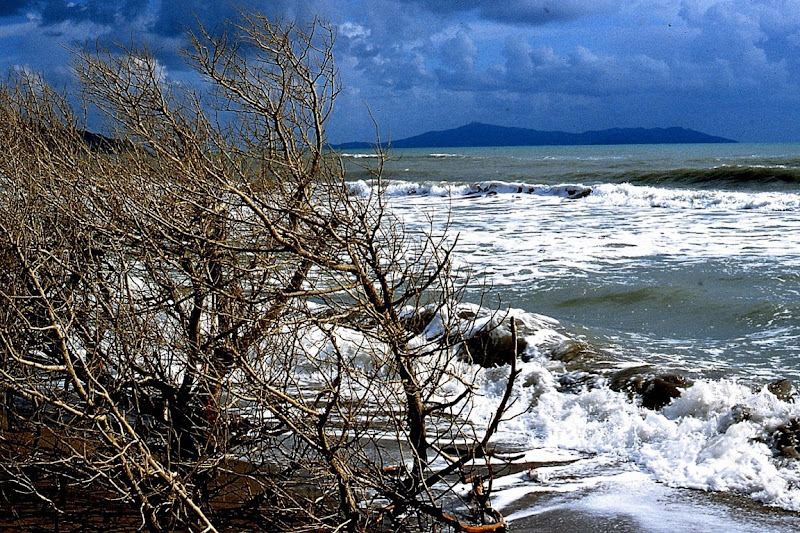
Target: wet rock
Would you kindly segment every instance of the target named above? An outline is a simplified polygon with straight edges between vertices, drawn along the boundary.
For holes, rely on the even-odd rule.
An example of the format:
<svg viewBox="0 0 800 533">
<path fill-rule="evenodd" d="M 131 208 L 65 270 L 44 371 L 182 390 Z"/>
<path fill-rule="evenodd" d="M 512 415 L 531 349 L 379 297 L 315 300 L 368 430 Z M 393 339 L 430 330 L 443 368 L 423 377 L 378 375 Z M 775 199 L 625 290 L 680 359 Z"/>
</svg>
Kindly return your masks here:
<svg viewBox="0 0 800 533">
<path fill-rule="evenodd" d="M 404 329 L 416 335 L 422 333 L 435 317 L 436 313 L 434 308 L 430 307 L 422 307 L 417 309 L 403 317 L 403 325 Z"/>
<path fill-rule="evenodd" d="M 497 367 L 510 363 L 516 355 L 519 360 L 526 361 L 529 346 L 526 337 L 544 328 L 550 328 L 556 322 L 537 315 L 526 315 L 524 320 L 499 312 L 483 313 L 482 309 L 472 306 L 466 306 L 457 310 L 456 316 L 461 322 L 461 330 L 450 333 L 450 342 L 461 343 L 457 356 L 462 360 L 488 368 Z M 513 319 L 517 330 L 516 343 L 512 340 L 511 325 Z"/>
<path fill-rule="evenodd" d="M 462 357 L 471 362 L 487 368 L 502 366 L 511 362 L 515 356 L 519 357 L 527 349 L 527 343 L 522 337 L 518 337 L 515 348 L 510 330 L 502 325 L 490 329 L 484 328 L 474 333 L 464 344 L 465 348 L 462 352 Z"/>
<path fill-rule="evenodd" d="M 596 361 L 599 357 L 598 352 L 591 347 L 588 343 L 573 339 L 569 339 L 562 342 L 553 348 L 550 355 L 552 359 L 563 362 L 567 371 L 584 370 L 589 367 L 592 362 Z"/>
<path fill-rule="evenodd" d="M 750 407 L 745 405 L 737 404 L 730 411 L 729 415 L 733 423 L 738 423 L 750 420 L 752 417 L 752 411 Z"/>
<path fill-rule="evenodd" d="M 800 458 L 800 420 L 796 419 L 790 421 L 786 424 L 780 427 L 774 432 L 772 437 L 773 443 L 773 447 L 777 453 L 783 456 L 796 459 Z"/>
<path fill-rule="evenodd" d="M 619 392 L 625 392 L 631 397 L 641 393 L 642 387 L 645 377 L 652 372 L 652 367 L 648 366 L 641 366 L 637 367 L 630 367 L 619 371 L 612 375 L 609 380 L 609 387 L 613 390 Z"/>
<path fill-rule="evenodd" d="M 691 386 L 691 381 L 683 376 L 676 374 L 654 374 L 651 367 L 634 367 L 622 370 L 611 377 L 609 385 L 612 390 L 625 392 L 631 397 L 638 396 L 641 400 L 641 404 L 644 408 L 655 410 L 660 409 L 667 405 L 675 398 L 680 397 L 682 389 Z"/>
<path fill-rule="evenodd" d="M 797 390 L 794 384 L 789 379 L 781 379 L 771 383 L 767 386 L 768 390 L 779 399 L 786 402 L 790 402 L 794 400 L 797 394 Z"/>
<path fill-rule="evenodd" d="M 579 199 L 584 198 L 592 194 L 593 189 L 588 187 L 571 187 L 566 189 L 567 197 L 570 199 Z"/>
<path fill-rule="evenodd" d="M 681 393 L 681 389 L 688 387 L 690 383 L 685 377 L 675 374 L 668 374 L 655 377 L 644 382 L 642 393 L 642 406 L 646 408 L 655 410 L 663 407 L 670 403 L 674 398 L 680 397 Z"/>
<path fill-rule="evenodd" d="M 718 424 L 718 430 L 721 434 L 725 432 L 732 426 L 739 423 L 750 420 L 752 417 L 752 411 L 750 407 L 742 404 L 734 405 L 729 412 L 721 417 L 720 418 Z"/>
<path fill-rule="evenodd" d="M 558 382 L 558 389 L 560 392 L 573 393 L 577 393 L 594 389 L 600 387 L 602 381 L 599 375 L 587 372 L 566 372 L 559 377 Z"/>
<path fill-rule="evenodd" d="M 463 320 L 473 320 L 477 318 L 478 314 L 476 310 L 468 308 L 462 308 L 464 309 L 459 309 L 456 316 Z"/>
</svg>

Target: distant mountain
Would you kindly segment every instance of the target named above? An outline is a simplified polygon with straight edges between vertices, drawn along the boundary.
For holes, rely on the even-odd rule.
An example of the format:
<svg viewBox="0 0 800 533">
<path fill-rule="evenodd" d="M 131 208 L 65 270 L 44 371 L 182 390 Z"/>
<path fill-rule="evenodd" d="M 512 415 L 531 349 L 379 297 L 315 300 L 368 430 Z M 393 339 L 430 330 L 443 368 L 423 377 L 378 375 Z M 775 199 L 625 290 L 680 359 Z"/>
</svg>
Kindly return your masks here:
<svg viewBox="0 0 800 533">
<path fill-rule="evenodd" d="M 415 136 L 390 142 L 391 146 L 395 148 L 481 147 L 490 146 L 612 145 L 617 144 L 733 143 L 737 141 L 679 127 L 665 128 L 618 128 L 578 133 L 572 133 L 557 131 L 544 131 L 512 127 L 505 127 L 474 122 L 458 128 L 441 131 L 431 131 Z M 333 147 L 337 149 L 361 149 L 374 147 L 376 143 L 358 142 L 348 142 Z"/>
<path fill-rule="evenodd" d="M 86 130 L 80 130 L 79 132 L 85 144 L 93 151 L 103 153 L 111 153 L 132 150 L 136 147 L 130 140 L 122 140 Z"/>
</svg>

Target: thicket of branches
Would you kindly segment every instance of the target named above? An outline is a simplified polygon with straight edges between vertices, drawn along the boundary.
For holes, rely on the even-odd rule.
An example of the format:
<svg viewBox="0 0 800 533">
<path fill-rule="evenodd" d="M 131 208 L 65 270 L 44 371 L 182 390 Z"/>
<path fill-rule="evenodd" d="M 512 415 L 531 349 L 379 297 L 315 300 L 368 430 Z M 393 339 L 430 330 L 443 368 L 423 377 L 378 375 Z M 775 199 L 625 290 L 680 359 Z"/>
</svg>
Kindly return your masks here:
<svg viewBox="0 0 800 533">
<path fill-rule="evenodd" d="M 339 89 L 331 51 L 333 34 L 325 24 L 280 25 L 257 15 L 245 15 L 223 31 L 192 34 L 186 59 L 207 84 L 196 92 L 168 81 L 151 52 L 135 48 L 79 51 L 74 65 L 87 102 L 105 115 L 109 138 L 90 135 L 67 99 L 31 72 L 14 72 L 0 88 L 0 497 L 9 510 L 20 497 L 37 497 L 56 512 L 65 512 L 66 494 L 92 494 L 133 510 L 136 525 L 153 532 L 180 529 L 212 531 L 241 527 L 264 530 L 429 528 L 438 523 L 461 530 L 470 522 L 498 528 L 483 496 L 459 509 L 453 485 L 467 480 L 472 460 L 484 455 L 503 407 L 480 433 L 467 421 L 471 384 L 453 369 L 455 352 L 465 350 L 457 309 L 461 283 L 451 264 L 452 240 L 406 231 L 385 206 L 377 166 L 373 195 L 359 198 L 349 193 L 342 161 L 325 146 L 325 125 Z M 433 316 L 440 320 L 439 335 L 418 335 Z M 475 493 L 485 495 L 484 478 L 475 478 Z"/>
</svg>

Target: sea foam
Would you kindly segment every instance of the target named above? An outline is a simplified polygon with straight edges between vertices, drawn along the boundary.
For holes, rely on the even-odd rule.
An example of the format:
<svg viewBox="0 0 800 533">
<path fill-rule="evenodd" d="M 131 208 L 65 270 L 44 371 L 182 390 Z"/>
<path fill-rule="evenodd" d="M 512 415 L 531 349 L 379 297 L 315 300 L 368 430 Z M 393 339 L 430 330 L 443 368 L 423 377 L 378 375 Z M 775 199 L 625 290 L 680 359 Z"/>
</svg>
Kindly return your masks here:
<svg viewBox="0 0 800 533">
<path fill-rule="evenodd" d="M 650 479 L 676 487 L 740 493 L 770 505 L 800 512 L 800 465 L 797 460 L 783 456 L 770 445 L 775 431 L 784 424 L 800 417 L 800 405 L 780 400 L 765 388 L 757 390 L 731 380 L 698 380 L 662 410 L 645 409 L 624 393 L 612 391 L 606 386 L 566 391 L 560 390 L 560 376 L 566 370 L 547 355 L 552 352 L 553 336 L 563 334 L 556 322 L 549 321 L 550 334 L 527 336 L 530 361 L 521 364 L 521 372 L 515 390 L 515 400 L 495 440 L 534 450 L 557 450 L 589 455 L 575 462 L 559 466 L 558 478 L 579 478 L 590 484 L 594 475 L 605 475 L 605 470 L 592 468 L 591 464 L 599 458 L 614 464 L 627 464 Z M 500 369 L 484 369 L 478 374 L 479 392 L 486 399 L 476 405 L 472 420 L 489 420 L 504 388 L 507 372 Z M 519 478 L 514 485 L 541 484 L 546 478 L 538 476 L 527 480 Z M 524 322 L 527 318 L 518 309 L 515 313 Z"/>
<path fill-rule="evenodd" d="M 449 182 L 420 182 L 396 180 L 387 180 L 382 183 L 383 193 L 389 197 L 427 196 L 452 198 L 503 195 L 530 195 L 542 197 L 553 197 L 568 200 L 584 199 L 588 202 L 597 205 L 621 207 L 644 207 L 698 210 L 710 209 L 792 211 L 800 210 L 800 194 L 789 192 L 742 192 L 722 190 L 681 189 L 636 185 L 625 183 L 607 183 L 590 186 L 579 183 L 550 185 L 521 182 L 487 181 L 469 183 Z M 348 183 L 350 193 L 356 196 L 367 196 L 376 192 L 374 184 L 363 180 Z"/>
</svg>

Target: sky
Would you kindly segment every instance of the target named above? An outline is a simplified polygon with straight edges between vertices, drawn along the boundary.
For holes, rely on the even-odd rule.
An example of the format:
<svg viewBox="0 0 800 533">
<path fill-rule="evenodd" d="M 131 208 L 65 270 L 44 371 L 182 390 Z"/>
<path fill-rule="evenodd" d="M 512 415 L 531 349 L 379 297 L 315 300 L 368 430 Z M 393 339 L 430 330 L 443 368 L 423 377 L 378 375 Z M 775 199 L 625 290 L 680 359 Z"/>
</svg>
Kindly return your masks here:
<svg viewBox="0 0 800 533">
<path fill-rule="evenodd" d="M 5 73 L 15 68 L 38 70 L 57 88 L 73 85 L 71 50 L 87 45 L 137 41 L 153 49 L 167 76 L 180 80 L 192 79 L 178 51 L 187 44 L 185 32 L 199 21 L 209 27 L 235 16 L 238 9 L 254 10 L 276 19 L 304 21 L 317 15 L 337 29 L 334 52 L 342 89 L 327 129 L 331 143 L 375 139 L 374 116 L 383 139 L 399 139 L 432 130 L 450 129 L 475 121 L 499 125 L 574 132 L 619 127 L 685 127 L 746 142 L 800 142 L 800 0 L 252 0 L 245 2 L 183 0 L 0 0 L 0 67 Z"/>
</svg>

